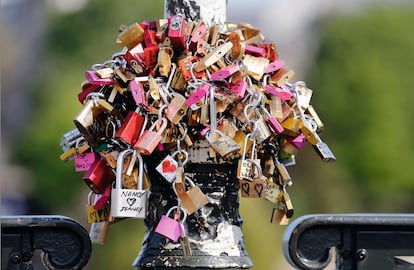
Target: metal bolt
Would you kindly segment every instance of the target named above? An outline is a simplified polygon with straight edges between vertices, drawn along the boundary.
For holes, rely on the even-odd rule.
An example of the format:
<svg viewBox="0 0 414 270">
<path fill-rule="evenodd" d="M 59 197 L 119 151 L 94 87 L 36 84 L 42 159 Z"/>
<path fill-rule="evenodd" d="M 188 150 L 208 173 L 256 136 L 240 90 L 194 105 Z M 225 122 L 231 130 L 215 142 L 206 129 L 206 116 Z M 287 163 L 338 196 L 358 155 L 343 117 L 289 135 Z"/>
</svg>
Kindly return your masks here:
<svg viewBox="0 0 414 270">
<path fill-rule="evenodd" d="M 10 259 L 11 257 L 11 262 L 15 264 L 20 264 L 21 262 L 21 255 L 18 253 L 13 253 L 12 255 L 11 253 Z"/>
<path fill-rule="evenodd" d="M 357 250 L 356 254 L 356 258 L 358 261 L 362 261 L 366 259 L 368 257 L 368 253 L 366 249 L 361 249 Z"/>
</svg>

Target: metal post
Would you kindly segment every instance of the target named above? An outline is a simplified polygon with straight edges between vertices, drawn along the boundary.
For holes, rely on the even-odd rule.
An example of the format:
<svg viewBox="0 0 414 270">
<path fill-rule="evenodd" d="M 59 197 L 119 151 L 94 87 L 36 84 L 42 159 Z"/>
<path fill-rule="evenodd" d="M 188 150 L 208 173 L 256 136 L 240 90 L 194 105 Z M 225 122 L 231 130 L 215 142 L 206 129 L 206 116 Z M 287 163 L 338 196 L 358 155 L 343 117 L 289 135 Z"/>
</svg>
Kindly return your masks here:
<svg viewBox="0 0 414 270">
<path fill-rule="evenodd" d="M 156 173 L 155 168 L 162 158 L 159 153 L 154 153 L 145 160 L 149 176 L 152 184 L 149 199 L 148 214 L 145 222 L 147 229 L 143 242 L 141 251 L 133 264 L 136 269 L 242 269 L 250 269 L 252 264 L 245 249 L 241 227 L 242 220 L 239 214 L 239 182 L 236 176 L 237 163 L 216 164 L 212 162 L 197 162 L 208 148 L 208 143 L 199 142 L 195 153 L 191 153 L 186 168 L 185 172 L 202 190 L 209 198 L 209 203 L 199 211 L 187 217 L 185 225 L 192 252 L 191 256 L 185 256 L 180 243 L 175 244 L 168 241 L 162 236 L 154 232 L 156 226 L 160 218 L 164 214 L 173 206 L 177 205 L 177 199 L 170 185 Z M 226 0 L 180 0 L 176 1 L 165 0 L 165 18 L 174 15 L 181 14 L 188 20 L 197 21 L 201 19 L 208 25 L 222 25 L 226 20 Z"/>
</svg>

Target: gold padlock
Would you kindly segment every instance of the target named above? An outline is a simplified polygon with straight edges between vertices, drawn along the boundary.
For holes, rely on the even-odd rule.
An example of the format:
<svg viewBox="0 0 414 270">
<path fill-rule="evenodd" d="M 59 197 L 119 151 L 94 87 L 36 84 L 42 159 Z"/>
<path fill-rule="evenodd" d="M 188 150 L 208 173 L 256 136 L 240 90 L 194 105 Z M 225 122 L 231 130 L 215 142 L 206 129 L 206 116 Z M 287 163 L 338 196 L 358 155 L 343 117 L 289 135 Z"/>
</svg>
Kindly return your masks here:
<svg viewBox="0 0 414 270">
<path fill-rule="evenodd" d="M 188 215 L 190 215 L 204 206 L 208 203 L 208 200 L 206 196 L 201 190 L 199 186 L 195 185 L 193 181 L 189 178 L 185 176 L 186 182 L 190 183 L 190 188 L 181 198 L 182 207 L 186 209 Z"/>
<path fill-rule="evenodd" d="M 181 95 L 177 93 L 176 93 L 172 100 L 170 102 L 165 111 L 165 112 L 167 119 L 171 121 L 175 125 L 186 115 L 188 107 L 187 108 L 186 102 L 186 98 Z"/>
<path fill-rule="evenodd" d="M 229 155 L 237 153 L 240 149 L 240 146 L 230 137 L 217 130 L 214 131 L 207 134 L 206 138 L 210 145 L 220 156 L 224 158 L 228 156 Z M 218 134 L 220 136 L 214 136 Z"/>
</svg>

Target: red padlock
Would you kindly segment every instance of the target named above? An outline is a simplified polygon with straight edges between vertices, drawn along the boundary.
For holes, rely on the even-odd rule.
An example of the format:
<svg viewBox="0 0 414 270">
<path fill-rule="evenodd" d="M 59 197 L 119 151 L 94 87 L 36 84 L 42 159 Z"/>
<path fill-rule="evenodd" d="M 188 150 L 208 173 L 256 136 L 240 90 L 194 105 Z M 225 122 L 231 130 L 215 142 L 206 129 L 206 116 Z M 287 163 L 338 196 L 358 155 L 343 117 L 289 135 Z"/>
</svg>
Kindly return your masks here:
<svg viewBox="0 0 414 270">
<path fill-rule="evenodd" d="M 148 47 L 144 49 L 145 61 L 145 65 L 147 70 L 151 70 L 152 69 L 156 66 L 158 58 L 159 46 L 157 45 L 155 46 Z"/>
<path fill-rule="evenodd" d="M 83 177 L 83 179 L 92 191 L 98 194 L 103 194 L 108 186 L 109 184 L 110 186 L 112 179 L 113 181 L 113 174 L 112 170 L 108 167 L 103 159 L 96 159 L 95 161 L 90 168 Z"/>
<path fill-rule="evenodd" d="M 185 49 L 186 47 L 186 43 L 188 32 L 188 27 L 184 17 L 181 15 L 176 15 L 169 17 L 168 22 L 169 20 L 168 37 L 169 37 L 174 48 L 175 49 L 181 51 Z"/>
<path fill-rule="evenodd" d="M 149 130 L 145 130 L 141 136 L 133 147 L 138 153 L 146 155 L 150 155 L 161 141 L 162 137 L 164 131 L 167 126 L 168 120 L 164 118 L 162 118 L 157 120 L 157 121 L 153 123 Z M 158 125 L 160 125 L 159 126 L 158 130 L 155 130 Z"/>
<path fill-rule="evenodd" d="M 117 130 L 116 135 L 117 138 L 130 145 L 134 145 L 138 139 L 145 121 L 145 118 L 136 111 L 129 111 L 124 121 L 119 129 Z"/>
<path fill-rule="evenodd" d="M 184 58 L 179 60 L 178 61 L 178 65 L 180 70 L 183 77 L 186 81 L 189 81 L 193 79 L 193 74 L 197 79 L 201 79 L 205 74 L 205 72 L 204 71 L 198 72 L 193 71 L 195 70 L 191 70 L 191 68 L 192 64 L 197 62 L 198 61 L 198 57 L 194 56 L 188 56 Z"/>
</svg>

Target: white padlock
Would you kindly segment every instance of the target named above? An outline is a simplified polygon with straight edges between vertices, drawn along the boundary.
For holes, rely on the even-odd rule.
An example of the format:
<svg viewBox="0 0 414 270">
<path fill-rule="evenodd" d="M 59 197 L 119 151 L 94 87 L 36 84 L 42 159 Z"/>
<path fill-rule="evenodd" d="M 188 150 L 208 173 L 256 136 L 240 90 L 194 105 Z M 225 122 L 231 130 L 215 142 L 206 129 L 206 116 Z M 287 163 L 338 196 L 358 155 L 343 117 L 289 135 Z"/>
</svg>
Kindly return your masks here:
<svg viewBox="0 0 414 270">
<path fill-rule="evenodd" d="M 143 189 L 143 161 L 141 155 L 132 149 L 126 149 L 119 154 L 117 161 L 115 187 L 112 188 L 111 193 L 111 216 L 114 218 L 124 218 L 128 217 L 135 218 L 146 218 L 147 198 L 147 191 Z M 127 155 L 136 155 L 139 168 L 138 178 L 137 189 L 122 189 L 122 175 L 124 159 Z"/>
</svg>

